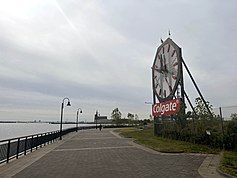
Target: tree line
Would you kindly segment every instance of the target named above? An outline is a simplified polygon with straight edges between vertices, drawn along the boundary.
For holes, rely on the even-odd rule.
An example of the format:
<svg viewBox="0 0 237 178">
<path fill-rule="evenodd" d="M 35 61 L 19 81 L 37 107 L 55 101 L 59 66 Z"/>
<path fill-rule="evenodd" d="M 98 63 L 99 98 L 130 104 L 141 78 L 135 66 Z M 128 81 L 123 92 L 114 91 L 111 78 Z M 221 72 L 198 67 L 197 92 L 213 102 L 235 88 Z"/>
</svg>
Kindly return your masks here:
<svg viewBox="0 0 237 178">
<path fill-rule="evenodd" d="M 156 128 L 157 134 L 167 138 L 193 142 L 193 143 L 209 145 L 211 147 L 219 148 L 232 149 L 237 148 L 237 114 L 232 112 L 231 116 L 231 120 L 224 120 L 219 115 L 215 115 L 213 111 L 213 107 L 207 100 L 207 105 L 209 109 L 212 113 L 212 115 L 210 115 L 201 98 L 195 98 L 195 106 L 194 108 L 195 112 L 190 111 L 184 114 L 181 112 L 175 116 L 170 119 L 163 119 L 160 125 Z"/>
<path fill-rule="evenodd" d="M 130 112 L 128 113 L 126 118 L 122 118 L 122 114 L 120 110 L 118 108 L 114 108 L 116 109 L 113 109 L 112 114 L 111 112 L 112 123 L 118 125 L 116 126 L 123 125 L 139 125 L 143 124 L 143 125 L 151 122 L 151 120 L 149 119 L 139 120 L 139 116 L 136 114 L 130 113 Z"/>
</svg>

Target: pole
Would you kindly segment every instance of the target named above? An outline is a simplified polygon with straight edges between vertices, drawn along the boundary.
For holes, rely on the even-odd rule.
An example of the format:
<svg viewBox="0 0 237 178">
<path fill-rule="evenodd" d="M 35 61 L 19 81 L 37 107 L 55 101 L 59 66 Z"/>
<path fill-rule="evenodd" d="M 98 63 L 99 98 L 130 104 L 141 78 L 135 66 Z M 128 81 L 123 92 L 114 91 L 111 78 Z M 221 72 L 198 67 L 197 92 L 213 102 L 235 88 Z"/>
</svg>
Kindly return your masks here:
<svg viewBox="0 0 237 178">
<path fill-rule="evenodd" d="M 152 92 L 153 96 L 153 103 L 152 108 L 153 110 L 153 105 L 157 104 L 156 103 L 156 101 L 155 89 L 154 84 L 155 86 L 154 82 L 154 72 L 152 69 L 152 84 L 153 94 Z M 154 116 L 153 127 L 153 134 L 156 135 L 157 135 L 157 128 L 158 130 L 157 126 L 158 118 L 157 116 Z"/>
<path fill-rule="evenodd" d="M 184 90 L 184 94 L 185 96 L 188 101 L 188 102 L 192 109 L 194 114 L 195 114 L 195 117 L 197 115 L 195 110 L 188 96 Z"/>
<path fill-rule="evenodd" d="M 181 92 L 182 101 L 183 103 L 182 114 L 185 114 L 185 96 L 184 83 L 183 70 L 182 61 L 180 67 L 181 78 L 180 78 Z M 179 48 L 180 52 L 180 56 L 182 56 L 182 53 L 181 48 Z M 180 60 L 183 61 L 183 59 Z"/>
<path fill-rule="evenodd" d="M 77 114 L 76 125 L 76 129 L 77 127 L 76 132 L 78 132 L 78 113 L 79 111 L 77 109 Z"/>
<path fill-rule="evenodd" d="M 197 115 L 195 110 L 188 96 L 184 90 L 184 94 L 188 102 L 192 109 L 195 116 L 196 118 Z M 194 117 L 192 117 L 192 121 L 193 127 L 192 125 L 193 131 L 194 134 L 195 128 Z"/>
<path fill-rule="evenodd" d="M 96 125 L 96 130 L 97 128 L 97 122 L 98 112 L 97 110 L 95 115 Z"/>
<path fill-rule="evenodd" d="M 196 83 L 189 70 L 183 59 L 182 60 L 183 65 L 184 63 L 185 68 L 187 71 L 193 83 L 201 98 L 204 103 L 205 106 L 209 113 L 211 117 L 213 116 L 205 100 L 204 99 L 204 98 L 201 93 L 201 92 L 198 87 Z"/>
<path fill-rule="evenodd" d="M 220 116 L 221 120 L 222 132 L 222 136 L 223 150 L 225 148 L 224 141 L 224 134 L 223 121 L 222 113 L 222 109 L 223 108 L 219 107 Z"/>
<path fill-rule="evenodd" d="M 62 127 L 63 113 L 64 102 L 63 100 L 61 107 L 61 116 L 60 129 L 60 140 L 62 140 Z"/>
</svg>

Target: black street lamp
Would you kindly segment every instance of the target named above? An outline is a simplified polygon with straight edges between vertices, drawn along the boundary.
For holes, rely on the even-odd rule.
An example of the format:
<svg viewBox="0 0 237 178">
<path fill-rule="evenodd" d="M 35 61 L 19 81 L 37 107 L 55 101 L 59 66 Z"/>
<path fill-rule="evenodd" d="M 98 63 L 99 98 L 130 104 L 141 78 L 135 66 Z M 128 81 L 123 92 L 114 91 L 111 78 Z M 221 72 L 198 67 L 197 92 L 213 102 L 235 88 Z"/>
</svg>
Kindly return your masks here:
<svg viewBox="0 0 237 178">
<path fill-rule="evenodd" d="M 78 108 L 77 113 L 76 128 L 77 128 L 76 132 L 78 132 L 78 117 L 79 113 L 82 113 L 82 109 L 80 108 Z"/>
<path fill-rule="evenodd" d="M 95 114 L 95 116 L 96 128 L 97 130 L 97 123 L 98 113 L 98 109 Z"/>
<path fill-rule="evenodd" d="M 68 102 L 66 106 L 71 106 L 69 98 L 64 98 L 62 102 L 61 109 L 61 116 L 60 129 L 60 140 L 62 140 L 62 125 L 63 115 L 64 101 L 67 100 L 68 100 Z"/>
</svg>

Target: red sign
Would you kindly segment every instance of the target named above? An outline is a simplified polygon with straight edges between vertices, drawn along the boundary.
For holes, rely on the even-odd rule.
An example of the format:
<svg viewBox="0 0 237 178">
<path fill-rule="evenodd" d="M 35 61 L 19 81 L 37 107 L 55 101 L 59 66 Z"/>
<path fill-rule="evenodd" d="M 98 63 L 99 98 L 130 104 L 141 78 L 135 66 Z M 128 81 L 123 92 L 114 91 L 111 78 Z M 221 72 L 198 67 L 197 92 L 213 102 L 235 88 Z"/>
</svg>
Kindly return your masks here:
<svg viewBox="0 0 237 178">
<path fill-rule="evenodd" d="M 180 108 L 180 100 L 178 99 L 173 99 L 175 100 L 164 101 L 166 102 L 156 103 L 157 104 L 153 105 L 152 110 L 152 115 L 155 116 L 170 116 L 175 114 L 179 112 Z"/>
</svg>

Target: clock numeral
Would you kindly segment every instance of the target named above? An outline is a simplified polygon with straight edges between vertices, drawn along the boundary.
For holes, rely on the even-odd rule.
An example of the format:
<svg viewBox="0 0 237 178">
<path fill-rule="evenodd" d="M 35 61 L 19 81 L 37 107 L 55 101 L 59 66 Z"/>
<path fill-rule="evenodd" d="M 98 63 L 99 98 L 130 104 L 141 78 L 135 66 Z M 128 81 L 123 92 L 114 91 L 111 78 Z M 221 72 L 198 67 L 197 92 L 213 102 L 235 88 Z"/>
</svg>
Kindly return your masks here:
<svg viewBox="0 0 237 178">
<path fill-rule="evenodd" d="M 160 96 L 162 92 L 162 91 L 160 88 L 159 93 Z"/>
<path fill-rule="evenodd" d="M 164 66 L 166 70 L 166 59 L 164 54 Z"/>
<path fill-rule="evenodd" d="M 165 50 L 163 46 L 162 51 L 164 55 L 164 50 Z"/>
<path fill-rule="evenodd" d="M 174 50 L 172 53 L 171 57 L 173 57 L 176 51 Z"/>
<path fill-rule="evenodd" d="M 173 63 L 177 62 L 177 58 L 175 58 L 172 60 L 172 64 L 175 64 Z"/>
<path fill-rule="evenodd" d="M 159 57 L 160 60 L 162 60 L 162 54 L 160 54 Z"/>
<path fill-rule="evenodd" d="M 158 69 L 158 66 L 156 65 L 153 66 L 157 69 Z"/>
<path fill-rule="evenodd" d="M 157 76 L 155 76 L 154 78 L 156 85 L 155 83 L 155 87 L 156 89 L 159 85 L 159 79 L 158 81 Z"/>
<path fill-rule="evenodd" d="M 177 77 L 174 75 L 172 75 L 172 78 L 175 80 L 177 80 Z"/>
<path fill-rule="evenodd" d="M 178 62 L 176 62 L 172 65 L 174 66 L 178 65 Z"/>
<path fill-rule="evenodd" d="M 161 68 L 163 68 L 163 59 L 161 57 L 160 64 Z"/>
<path fill-rule="evenodd" d="M 172 88 L 173 87 L 169 86 L 170 94 L 172 92 Z"/>
<path fill-rule="evenodd" d="M 171 51 L 170 50 L 170 43 L 168 46 L 167 52 Z"/>
<path fill-rule="evenodd" d="M 164 90 L 164 97 L 166 97 L 166 90 Z"/>
</svg>

